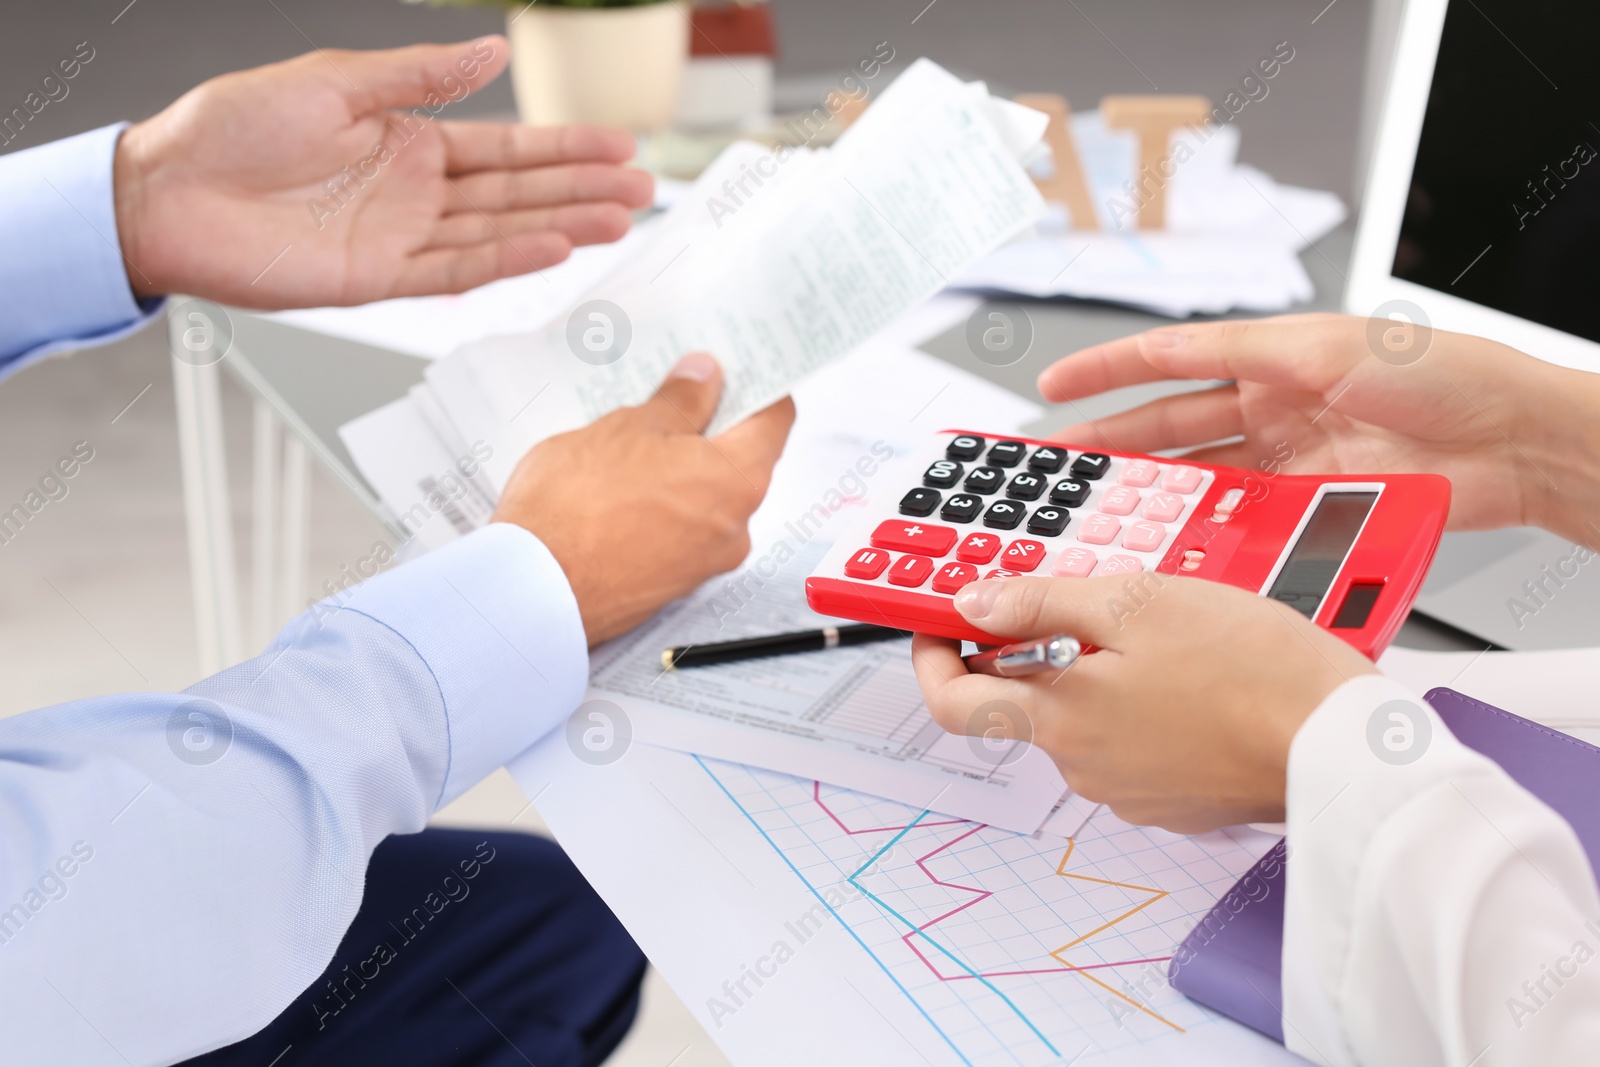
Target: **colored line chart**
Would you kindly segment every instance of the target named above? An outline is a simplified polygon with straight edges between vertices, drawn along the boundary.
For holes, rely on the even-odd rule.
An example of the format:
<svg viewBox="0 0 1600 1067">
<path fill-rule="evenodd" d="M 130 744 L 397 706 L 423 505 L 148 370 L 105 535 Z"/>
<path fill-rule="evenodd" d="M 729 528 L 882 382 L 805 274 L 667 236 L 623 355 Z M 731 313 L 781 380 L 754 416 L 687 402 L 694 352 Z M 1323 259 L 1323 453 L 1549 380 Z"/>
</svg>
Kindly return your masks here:
<svg viewBox="0 0 1600 1067">
<path fill-rule="evenodd" d="M 959 1062 L 975 1067 L 1100 1062 L 1160 1063 L 1182 1050 L 1171 1042 L 1199 1028 L 1218 1025 L 1217 1017 L 1166 986 L 1164 974 L 1174 948 L 1211 906 L 1275 840 L 1249 831 L 1222 832 L 1191 838 L 1123 823 L 1106 810 L 1085 808 L 1083 824 L 1072 836 L 1022 835 L 774 772 L 697 757 L 700 766 L 856 945 L 907 999 Z"/>
</svg>

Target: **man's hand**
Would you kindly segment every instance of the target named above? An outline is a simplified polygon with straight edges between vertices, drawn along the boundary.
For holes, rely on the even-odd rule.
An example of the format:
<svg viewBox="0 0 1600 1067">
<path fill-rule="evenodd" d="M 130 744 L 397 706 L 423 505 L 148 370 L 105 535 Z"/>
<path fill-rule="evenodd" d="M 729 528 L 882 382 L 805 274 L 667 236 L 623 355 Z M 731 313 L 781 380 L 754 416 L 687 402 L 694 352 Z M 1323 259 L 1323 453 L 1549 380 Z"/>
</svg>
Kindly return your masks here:
<svg viewBox="0 0 1600 1067">
<path fill-rule="evenodd" d="M 1600 529 L 1586 528 L 1583 521 L 1600 513 L 1600 472 L 1588 457 L 1597 454 L 1594 426 L 1600 425 L 1600 390 L 1589 375 L 1554 367 L 1496 342 L 1393 322 L 1335 315 L 1304 315 L 1261 320 L 1171 326 L 1079 351 L 1043 371 L 1038 383 L 1046 400 L 1062 402 L 1133 384 L 1165 379 L 1224 380 L 1230 384 L 1153 401 L 1118 415 L 1066 428 L 1055 439 L 1137 453 L 1196 446 L 1242 435 L 1244 441 L 1201 449 L 1192 456 L 1202 461 L 1250 468 L 1294 450 L 1289 472 L 1399 473 L 1432 472 L 1449 476 L 1453 487 L 1450 527 L 1459 530 L 1535 524 L 1600 546 Z"/>
<path fill-rule="evenodd" d="M 1120 818 L 1188 834 L 1245 822 L 1283 820 L 1289 743 L 1310 713 L 1347 678 L 1376 671 L 1371 661 L 1287 606 L 1233 587 L 1200 579 L 1144 575 L 1145 581 L 1124 577 L 991 579 L 972 583 L 959 593 L 954 603 L 970 623 L 1009 641 L 1066 632 L 1100 648 L 1066 671 L 1007 679 L 967 673 L 955 642 L 919 635 L 913 643 L 914 666 L 930 712 L 948 730 L 962 733 L 974 725 L 992 729 L 1003 718 L 1031 724 L 1031 740 L 1054 759 L 1070 786 L 1088 800 L 1107 803 Z M 1021 712 L 975 723 L 975 712 L 990 701 L 1007 701 Z"/>
<path fill-rule="evenodd" d="M 749 553 L 748 519 L 763 498 L 795 415 L 792 401 L 786 398 L 711 439 L 702 435 L 717 407 L 722 385 L 720 369 L 709 355 L 694 352 L 680 361 L 652 399 L 639 407 L 620 409 L 579 430 L 549 438 L 532 448 L 517 466 L 492 519 L 520 525 L 537 535 L 562 567 L 575 594 L 591 647 L 631 628 L 711 577 L 737 566 Z"/>
<path fill-rule="evenodd" d="M 508 42 L 497 36 L 457 45 L 425 45 L 383 52 L 324 51 L 205 82 L 152 119 L 129 128 L 120 139 L 114 168 L 117 224 L 132 287 L 140 297 L 179 292 L 246 307 L 265 308 L 353 304 L 393 297 L 457 291 L 559 263 L 577 245 L 616 240 L 628 231 L 632 210 L 652 202 L 652 178 L 642 171 L 621 166 L 633 156 L 633 139 L 624 132 L 586 127 L 547 128 L 443 121 L 435 115 L 499 74 L 509 58 Z"/>
</svg>

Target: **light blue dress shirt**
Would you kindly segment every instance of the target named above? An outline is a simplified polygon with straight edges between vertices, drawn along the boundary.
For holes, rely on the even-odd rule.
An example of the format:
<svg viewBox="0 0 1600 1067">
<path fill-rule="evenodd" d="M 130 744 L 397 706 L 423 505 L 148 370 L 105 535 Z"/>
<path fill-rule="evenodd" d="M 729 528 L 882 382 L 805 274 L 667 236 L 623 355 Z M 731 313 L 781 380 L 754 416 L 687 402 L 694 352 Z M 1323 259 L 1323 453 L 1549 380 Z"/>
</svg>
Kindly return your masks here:
<svg viewBox="0 0 1600 1067">
<path fill-rule="evenodd" d="M 0 1064 L 165 1065 L 240 1039 L 264 1027 L 322 972 L 357 910 L 369 856 L 385 835 L 420 831 L 430 815 L 560 723 L 581 700 L 587 677 L 587 644 L 575 600 L 557 563 L 537 538 L 518 527 L 495 524 L 315 607 L 291 623 L 265 653 L 178 693 L 145 693 L 87 699 L 0 720 Z M 111 201 L 111 158 L 117 127 L 0 159 L 0 371 L 66 346 L 115 338 L 149 316 L 133 298 L 121 265 Z"/>
</svg>

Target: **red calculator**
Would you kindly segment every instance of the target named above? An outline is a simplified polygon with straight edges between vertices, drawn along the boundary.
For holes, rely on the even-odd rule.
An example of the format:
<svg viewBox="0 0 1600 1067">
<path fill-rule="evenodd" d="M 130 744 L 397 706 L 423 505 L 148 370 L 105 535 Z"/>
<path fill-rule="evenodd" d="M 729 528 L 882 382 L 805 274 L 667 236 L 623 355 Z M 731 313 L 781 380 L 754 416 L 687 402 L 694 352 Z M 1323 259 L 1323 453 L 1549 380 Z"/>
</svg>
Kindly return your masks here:
<svg viewBox="0 0 1600 1067">
<path fill-rule="evenodd" d="M 989 644 L 996 640 L 966 623 L 953 606 L 953 594 L 979 578 L 1025 574 L 1077 577 L 1126 574 L 1137 591 L 1139 574 L 1188 575 L 1224 582 L 1285 602 L 1374 659 L 1387 647 L 1410 609 L 1440 541 L 1449 508 L 1450 482 L 1432 474 L 1364 476 L 1289 475 L 1108 451 L 1086 451 L 1051 442 L 945 430 L 917 463 L 919 482 L 867 507 L 867 515 L 835 544 L 806 583 L 808 603 L 821 614 Z"/>
</svg>

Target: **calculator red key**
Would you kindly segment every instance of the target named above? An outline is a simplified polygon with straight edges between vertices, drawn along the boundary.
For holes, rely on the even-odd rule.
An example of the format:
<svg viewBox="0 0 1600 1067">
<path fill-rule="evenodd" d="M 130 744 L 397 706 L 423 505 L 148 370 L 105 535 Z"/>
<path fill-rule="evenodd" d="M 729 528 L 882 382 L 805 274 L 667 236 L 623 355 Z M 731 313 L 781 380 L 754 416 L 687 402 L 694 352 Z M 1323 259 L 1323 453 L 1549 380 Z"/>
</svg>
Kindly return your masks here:
<svg viewBox="0 0 1600 1067">
<path fill-rule="evenodd" d="M 1056 560 L 1052 570 L 1053 577 L 1088 577 L 1100 561 L 1092 550 L 1079 547 L 1071 547 L 1063 550 Z"/>
<path fill-rule="evenodd" d="M 917 522 L 901 518 L 881 522 L 873 532 L 871 540 L 872 547 L 894 551 L 914 553 L 925 553 L 931 556 L 941 556 L 948 553 L 957 540 L 958 532 L 952 527 Z"/>
<path fill-rule="evenodd" d="M 1178 466 L 1168 469 L 1162 477 L 1161 484 L 1162 489 L 1171 492 L 1182 494 L 1192 493 L 1200 485 L 1203 478 L 1202 472 L 1198 468 L 1187 466 Z"/>
<path fill-rule="evenodd" d="M 1142 488 L 1152 486 L 1160 472 L 1160 466 L 1153 461 L 1145 460 L 1130 460 L 1124 468 L 1119 478 L 1119 482 L 1123 485 Z"/>
<path fill-rule="evenodd" d="M 1141 497 L 1137 490 L 1124 486 L 1113 486 L 1106 491 L 1098 504 L 1099 510 L 1109 515 L 1125 516 L 1131 514 L 1139 505 Z"/>
<path fill-rule="evenodd" d="M 966 585 L 978 578 L 977 567 L 958 562 L 951 562 L 943 565 L 934 576 L 931 587 L 935 593 L 954 594 Z"/>
<path fill-rule="evenodd" d="M 1045 555 L 1045 547 L 1041 542 L 1027 539 L 1019 539 L 1011 542 L 999 560 L 1006 568 L 1020 572 L 1031 572 L 1041 563 Z"/>
<path fill-rule="evenodd" d="M 1143 562 L 1136 557 L 1123 554 L 1115 554 L 1110 556 L 1102 563 L 1096 572 L 1096 576 L 1106 576 L 1131 573 L 1138 573 L 1144 570 Z"/>
<path fill-rule="evenodd" d="M 1130 524 L 1124 533 L 1121 542 L 1122 546 L 1133 551 L 1153 551 L 1161 545 L 1166 535 L 1166 528 L 1163 524 L 1141 519 Z"/>
<path fill-rule="evenodd" d="M 844 570 L 847 577 L 864 580 L 871 580 L 877 578 L 887 566 L 891 555 L 885 551 L 869 548 L 863 548 L 853 555 L 845 565 Z"/>
<path fill-rule="evenodd" d="M 1144 518 L 1160 522 L 1171 522 L 1177 519 L 1184 507 L 1184 501 L 1180 496 L 1167 492 L 1156 492 L 1146 499 L 1140 513 Z"/>
<path fill-rule="evenodd" d="M 992 560 L 999 551 L 1001 540 L 998 535 L 983 533 L 972 533 L 963 539 L 956 552 L 957 559 L 963 562 L 977 564 L 985 564 Z"/>
<path fill-rule="evenodd" d="M 1110 544 L 1121 530 L 1121 523 L 1115 518 L 1107 514 L 1096 513 L 1088 517 L 1080 528 L 1077 535 L 1078 540 L 1086 544 L 1105 545 Z"/>
<path fill-rule="evenodd" d="M 1019 576 L 1018 572 L 1002 568 L 996 568 L 991 570 L 983 576 L 984 580 Z"/>
<path fill-rule="evenodd" d="M 934 569 L 933 561 L 923 556 L 911 555 L 903 555 L 888 572 L 888 580 L 890 584 L 911 588 L 922 586 Z"/>
</svg>

